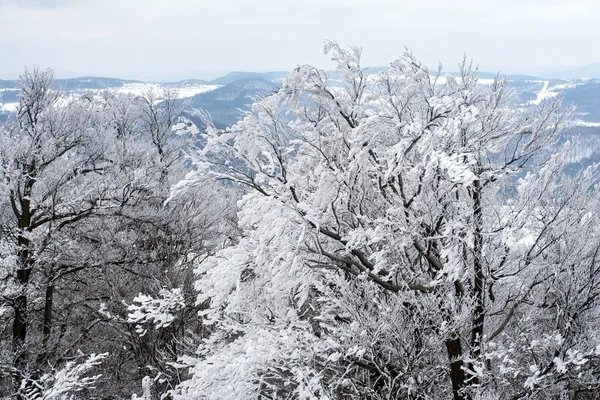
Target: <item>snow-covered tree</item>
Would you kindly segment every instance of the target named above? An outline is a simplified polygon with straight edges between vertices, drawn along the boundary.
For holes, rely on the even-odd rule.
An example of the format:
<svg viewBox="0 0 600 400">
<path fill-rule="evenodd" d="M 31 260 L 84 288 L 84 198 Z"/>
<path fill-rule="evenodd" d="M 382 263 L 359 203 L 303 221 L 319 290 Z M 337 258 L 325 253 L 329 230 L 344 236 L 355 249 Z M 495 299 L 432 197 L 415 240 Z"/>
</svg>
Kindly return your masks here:
<svg viewBox="0 0 600 400">
<path fill-rule="evenodd" d="M 27 400 L 62 400 L 68 398 L 79 392 L 92 389 L 94 384 L 101 376 L 101 374 L 91 376 L 87 376 L 91 370 L 101 364 L 102 360 L 106 358 L 108 354 L 92 354 L 87 359 L 80 363 L 72 361 L 67 362 L 64 367 L 59 370 L 52 370 L 39 378 L 34 380 L 23 379 L 21 396 Z"/>
<path fill-rule="evenodd" d="M 218 232 L 228 203 L 224 194 L 222 201 L 213 204 L 212 198 L 222 192 L 217 186 L 198 188 L 171 199 L 170 187 L 184 177 L 188 169 L 183 151 L 195 142 L 195 126 L 181 115 L 184 106 L 170 93 L 147 93 L 142 96 L 123 95 L 107 92 L 66 96 L 54 88 L 51 70 L 34 69 L 23 74 L 18 115 L 0 127 L 0 228 L 2 325 L 12 325 L 12 332 L 2 331 L 0 373 L 12 376 L 12 393 L 21 399 L 46 374 L 50 365 L 60 368 L 82 353 L 110 353 L 111 357 L 105 361 L 105 372 L 97 385 L 128 397 L 145 375 L 168 368 L 167 361 L 176 359 L 183 354 L 183 335 L 198 329 L 197 308 L 194 304 L 192 263 L 195 258 L 204 256 L 208 248 L 219 241 Z M 180 291 L 183 308 L 169 330 L 141 338 L 136 333 L 136 322 L 127 321 L 127 306 L 139 293 L 156 297 L 175 288 Z M 179 381 L 179 376 L 171 377 L 163 370 L 162 382 Z M 1 382 L 2 389 L 11 386 Z"/>
<path fill-rule="evenodd" d="M 360 64 L 361 50 L 326 42 L 325 51 L 336 64 L 336 81 L 310 65 L 299 66 L 288 76 L 279 92 L 253 105 L 252 112 L 233 127 L 224 131 L 208 128 L 205 147 L 193 157 L 197 169 L 187 177 L 188 185 L 207 176 L 237 182 L 248 190 L 239 205 L 238 222 L 243 232 L 240 240 L 197 265 L 198 304 L 208 306 L 201 312 L 212 334 L 201 342 L 196 359 L 188 360 L 192 377 L 177 388 L 176 399 L 311 398 L 456 398 L 557 398 L 563 393 L 598 393 L 600 342 L 597 331 L 600 258 L 598 171 L 590 167 L 572 178 L 563 173 L 571 144 L 558 145 L 558 137 L 569 122 L 557 98 L 537 106 L 515 107 L 506 81 L 496 80 L 491 86 L 477 85 L 477 70 L 464 61 L 460 65 L 461 76 L 432 74 L 410 53 L 406 53 L 383 72 L 369 76 Z"/>
</svg>

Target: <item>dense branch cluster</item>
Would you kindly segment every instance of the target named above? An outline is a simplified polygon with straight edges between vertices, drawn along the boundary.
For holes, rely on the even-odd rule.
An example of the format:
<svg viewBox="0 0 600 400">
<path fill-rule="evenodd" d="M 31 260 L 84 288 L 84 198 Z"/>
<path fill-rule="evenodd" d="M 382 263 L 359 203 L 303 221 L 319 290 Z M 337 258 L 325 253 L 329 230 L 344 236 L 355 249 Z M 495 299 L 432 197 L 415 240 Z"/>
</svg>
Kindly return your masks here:
<svg viewBox="0 0 600 400">
<path fill-rule="evenodd" d="M 215 187 L 189 191 L 168 202 L 171 186 L 185 176 L 188 168 L 183 153 L 197 141 L 191 123 L 181 115 L 185 104 L 176 101 L 172 93 L 147 93 L 141 98 L 106 92 L 65 96 L 54 86 L 51 71 L 36 69 L 25 72 L 20 81 L 21 91 L 18 114 L 0 127 L 0 291 L 2 295 L 0 362 L 0 394 L 21 399 L 57 399 L 74 391 L 84 398 L 92 398 L 87 388 L 95 381 L 97 390 L 115 398 L 131 396 L 145 375 L 160 376 L 159 390 L 167 390 L 181 381 L 178 371 L 167 365 L 184 354 L 190 335 L 202 326 L 194 303 L 192 263 L 219 241 L 217 233 L 227 227 L 223 214 L 231 202 L 224 193 L 220 203 L 212 203 L 211 197 L 220 191 Z M 145 318 L 129 318 L 128 304 L 142 302 L 136 316 L 148 309 L 143 299 L 171 292 L 178 293 L 177 308 L 169 308 L 175 315 L 161 324 L 161 333 L 139 337 L 137 327 L 153 322 L 148 310 Z M 91 381 L 84 373 L 98 377 Z"/>
<path fill-rule="evenodd" d="M 177 398 L 249 398 L 258 395 L 267 398 L 504 398 L 513 397 L 550 398 L 566 393 L 598 393 L 598 249 L 599 243 L 597 170 L 592 166 L 573 178 L 563 173 L 571 146 L 558 140 L 569 120 L 557 100 L 516 110 L 505 81 L 497 80 L 490 86 L 477 85 L 477 71 L 463 61 L 460 77 L 433 75 L 409 52 L 393 63 L 388 71 L 368 76 L 360 66 L 360 48 L 346 50 L 329 41 L 324 48 L 337 65 L 335 82 L 312 66 L 300 66 L 288 76 L 279 92 L 254 105 L 252 114 L 227 131 L 208 130 L 207 144 L 195 158 L 198 170 L 191 175 L 233 180 L 250 189 L 240 203 L 239 224 L 244 230 L 239 242 L 198 265 L 200 303 L 211 303 L 203 315 L 216 332 L 203 342 L 192 378 L 181 386 Z"/>
</svg>

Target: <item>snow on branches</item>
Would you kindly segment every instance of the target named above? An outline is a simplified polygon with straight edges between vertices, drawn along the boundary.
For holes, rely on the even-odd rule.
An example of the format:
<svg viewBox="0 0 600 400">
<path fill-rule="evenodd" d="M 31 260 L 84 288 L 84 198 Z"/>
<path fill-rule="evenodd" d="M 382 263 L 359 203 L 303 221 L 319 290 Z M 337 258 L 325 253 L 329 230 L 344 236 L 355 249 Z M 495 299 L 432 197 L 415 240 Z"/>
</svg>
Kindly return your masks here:
<svg viewBox="0 0 600 400">
<path fill-rule="evenodd" d="M 206 146 L 191 158 L 198 170 L 188 176 L 186 185 L 206 176 L 237 183 L 247 190 L 238 205 L 241 239 L 197 265 L 198 304 L 207 306 L 202 312 L 212 333 L 201 345 L 191 379 L 181 386 L 176 398 L 248 398 L 260 396 L 304 398 L 407 398 L 411 396 L 466 399 L 482 394 L 521 396 L 568 388 L 597 389 L 597 358 L 593 351 L 599 340 L 592 323 L 598 312 L 599 246 L 598 211 L 598 172 L 593 166 L 571 178 L 564 173 L 571 147 L 560 140 L 569 120 L 557 97 L 536 106 L 516 107 L 507 82 L 498 79 L 490 86 L 477 85 L 477 71 L 463 59 L 459 76 L 433 74 L 409 51 L 391 64 L 388 70 L 370 76 L 360 65 L 361 50 L 355 47 L 347 50 L 328 40 L 325 49 L 337 66 L 331 75 L 305 64 L 290 73 L 278 92 L 254 104 L 251 113 L 225 132 L 209 127 L 205 134 Z M 523 346 L 544 335 L 565 339 L 527 352 Z M 586 354 L 580 361 L 568 354 Z"/>
<path fill-rule="evenodd" d="M 133 299 L 133 302 L 138 304 L 128 305 L 128 322 L 136 324 L 136 329 L 137 333 L 143 336 L 146 332 L 144 325 L 151 324 L 157 329 L 169 326 L 177 316 L 173 315 L 184 308 L 185 304 L 181 289 L 176 288 L 171 290 L 161 289 L 159 293 L 160 298 L 156 299 L 147 295 L 140 294 Z"/>
</svg>

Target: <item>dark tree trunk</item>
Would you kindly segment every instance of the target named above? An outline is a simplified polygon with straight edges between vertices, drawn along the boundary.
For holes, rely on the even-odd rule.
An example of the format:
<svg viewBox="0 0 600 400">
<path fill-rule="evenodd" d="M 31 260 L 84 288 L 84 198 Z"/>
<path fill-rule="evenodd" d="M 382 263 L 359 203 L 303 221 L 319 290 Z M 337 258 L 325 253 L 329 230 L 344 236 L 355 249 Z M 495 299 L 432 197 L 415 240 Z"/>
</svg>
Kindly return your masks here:
<svg viewBox="0 0 600 400">
<path fill-rule="evenodd" d="M 43 322 L 43 352 L 46 353 L 47 349 L 48 341 L 51 333 L 52 321 L 53 294 L 54 292 L 54 284 L 51 280 L 46 288 L 45 297 L 45 302 Z"/>
<path fill-rule="evenodd" d="M 453 397 L 454 400 L 468 400 L 471 398 L 462 392 L 466 384 L 466 380 L 462 357 L 463 357 L 460 339 L 457 335 L 455 338 L 447 339 L 445 343 L 450 364 L 450 376 L 452 385 Z"/>
<path fill-rule="evenodd" d="M 21 293 L 16 298 L 14 304 L 15 315 L 13 325 L 13 341 L 16 347 L 21 345 L 25 342 L 27 331 L 27 321 L 28 317 L 27 312 L 28 301 L 26 293 Z M 28 269 L 19 269 L 17 272 L 17 280 L 19 284 L 23 286 L 22 292 L 25 292 L 29 278 L 30 270 Z"/>
<path fill-rule="evenodd" d="M 473 184 L 473 191 L 472 196 L 473 200 L 474 224 L 474 259 L 473 263 L 474 271 L 474 282 L 473 282 L 475 306 L 473 312 L 470 344 L 471 348 L 471 357 L 475 360 L 481 357 L 482 351 L 482 339 L 484 331 L 484 284 L 485 286 L 482 259 L 482 247 L 483 243 L 481 229 L 483 221 L 481 202 L 481 188 L 479 180 L 475 180 Z M 472 383 L 478 383 L 477 377 L 473 377 Z"/>
<path fill-rule="evenodd" d="M 30 257 L 30 242 L 24 233 L 28 230 L 31 221 L 30 208 L 30 202 L 28 198 L 24 198 L 20 201 L 21 211 L 18 222 L 20 231 L 17 242 L 19 248 L 18 253 L 17 282 L 22 288 L 18 297 L 16 298 L 14 307 L 15 311 L 15 316 L 13 326 L 13 342 L 15 346 L 15 350 L 25 342 L 27 331 L 27 287 L 31 273 L 32 261 Z M 26 191 L 27 195 L 30 192 Z"/>
<path fill-rule="evenodd" d="M 14 302 L 14 310 L 15 312 L 13 326 L 13 346 L 15 374 L 13 376 L 13 384 L 17 393 L 16 400 L 27 400 L 22 394 L 20 390 L 22 377 L 21 372 L 28 363 L 28 352 L 25 343 L 27 334 L 28 320 L 28 306 L 27 287 L 31 271 L 28 247 L 29 243 L 28 239 L 20 236 L 18 240 L 20 245 L 19 256 L 19 268 L 17 271 L 17 281 L 22 287 L 21 292 Z"/>
</svg>

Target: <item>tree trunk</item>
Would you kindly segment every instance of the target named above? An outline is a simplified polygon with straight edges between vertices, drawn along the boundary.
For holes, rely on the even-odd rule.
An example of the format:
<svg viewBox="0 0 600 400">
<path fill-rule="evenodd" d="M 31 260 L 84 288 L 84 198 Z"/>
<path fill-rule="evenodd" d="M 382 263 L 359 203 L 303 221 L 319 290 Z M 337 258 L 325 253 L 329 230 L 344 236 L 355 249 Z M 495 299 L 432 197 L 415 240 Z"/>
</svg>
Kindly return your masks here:
<svg viewBox="0 0 600 400">
<path fill-rule="evenodd" d="M 30 211 L 30 200 L 24 197 L 20 202 L 21 206 L 21 214 L 18 221 L 20 232 L 17 240 L 18 248 L 17 282 L 21 287 L 21 291 L 15 302 L 14 308 L 15 312 L 13 327 L 13 342 L 15 346 L 15 350 L 25 342 L 27 331 L 27 301 L 27 287 L 31 271 L 32 261 L 30 258 L 30 240 L 25 236 L 25 232 L 29 227 L 31 218 Z"/>
<path fill-rule="evenodd" d="M 451 339 L 447 339 L 445 343 L 450 364 L 450 376 L 452 385 L 453 397 L 454 400 L 468 400 L 471 398 L 462 392 L 465 386 L 465 372 L 463 368 L 462 351 L 460 339 L 457 335 Z"/>
<path fill-rule="evenodd" d="M 15 315 L 13 325 L 13 342 L 17 347 L 21 345 L 25 342 L 27 330 L 27 297 L 26 293 L 20 293 L 16 298 L 14 304 Z M 17 272 L 17 280 L 19 284 L 23 286 L 22 291 L 23 292 L 27 291 L 27 284 L 29 279 L 30 269 L 19 269 Z"/>
<path fill-rule="evenodd" d="M 475 360 L 481 357 L 482 351 L 482 341 L 484 330 L 484 284 L 485 286 L 482 259 L 482 247 L 483 243 L 481 230 L 483 219 L 481 204 L 481 188 L 479 180 L 473 181 L 473 190 L 472 197 L 473 201 L 474 225 L 474 259 L 473 263 L 474 271 L 474 282 L 473 282 L 475 306 L 473 311 L 470 343 L 471 349 L 471 358 Z M 477 377 L 473 377 L 472 383 L 476 384 L 479 381 Z M 470 369 L 474 368 L 471 364 Z"/>
<path fill-rule="evenodd" d="M 17 281 L 22 287 L 20 293 L 15 300 L 14 305 L 14 309 L 15 313 L 13 325 L 13 349 L 14 359 L 13 364 L 15 368 L 15 372 L 13 376 L 13 382 L 14 388 L 17 393 L 16 400 L 25 400 L 26 398 L 21 393 L 21 383 L 22 377 L 21 372 L 26 366 L 28 362 L 28 352 L 25 343 L 27 333 L 28 321 L 28 314 L 27 310 L 28 306 L 27 287 L 31 271 L 30 265 L 28 248 L 29 242 L 26 238 L 20 236 L 18 240 L 21 247 L 19 251 L 19 268 L 17 271 Z"/>
<path fill-rule="evenodd" d="M 47 349 L 48 341 L 50 336 L 52 324 L 52 312 L 53 302 L 54 284 L 51 280 L 46 288 L 45 297 L 45 302 L 43 322 L 43 352 L 46 353 Z"/>
</svg>

